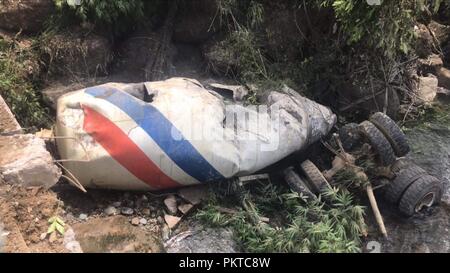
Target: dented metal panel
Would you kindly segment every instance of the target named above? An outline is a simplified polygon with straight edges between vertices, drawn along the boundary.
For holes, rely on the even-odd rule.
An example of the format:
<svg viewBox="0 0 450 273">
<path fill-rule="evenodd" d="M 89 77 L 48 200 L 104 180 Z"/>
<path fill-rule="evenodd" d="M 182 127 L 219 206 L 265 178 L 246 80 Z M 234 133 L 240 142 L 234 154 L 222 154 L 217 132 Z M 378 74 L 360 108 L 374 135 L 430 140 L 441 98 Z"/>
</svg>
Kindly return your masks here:
<svg viewBox="0 0 450 273">
<path fill-rule="evenodd" d="M 67 94 L 58 100 L 56 135 L 61 158 L 69 160 L 64 164 L 85 187 L 95 187 L 137 190 L 156 190 L 210 182 L 253 173 L 279 160 L 309 144 L 328 132 L 335 123 L 336 117 L 330 110 L 295 93 L 283 92 L 272 92 L 267 96 L 265 105 L 246 107 L 226 101 L 215 93 L 204 88 L 198 81 L 185 78 L 173 78 L 165 81 L 130 84 L 109 83 L 84 89 Z"/>
</svg>

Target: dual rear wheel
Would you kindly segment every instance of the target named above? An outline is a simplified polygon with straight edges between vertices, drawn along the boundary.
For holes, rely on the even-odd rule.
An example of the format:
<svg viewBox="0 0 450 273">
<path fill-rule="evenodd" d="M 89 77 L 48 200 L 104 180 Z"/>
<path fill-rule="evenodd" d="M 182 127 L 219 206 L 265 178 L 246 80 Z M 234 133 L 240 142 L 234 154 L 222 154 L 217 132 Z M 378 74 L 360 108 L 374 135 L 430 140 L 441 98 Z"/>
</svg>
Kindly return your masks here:
<svg viewBox="0 0 450 273">
<path fill-rule="evenodd" d="M 365 121 L 360 124 L 347 124 L 340 129 L 339 133 L 344 149 L 357 147 L 359 143 L 366 139 L 381 166 L 390 166 L 395 178 L 385 187 L 385 196 L 388 201 L 393 204 L 399 209 L 401 213 L 407 216 L 411 216 L 424 208 L 429 207 L 439 202 L 442 196 L 443 187 L 441 182 L 436 178 L 427 174 L 425 170 L 403 159 L 397 160 L 397 157 L 402 157 L 408 154 L 410 149 L 405 135 L 397 124 L 390 118 L 381 112 L 377 112 L 370 117 L 368 121 Z"/>
</svg>

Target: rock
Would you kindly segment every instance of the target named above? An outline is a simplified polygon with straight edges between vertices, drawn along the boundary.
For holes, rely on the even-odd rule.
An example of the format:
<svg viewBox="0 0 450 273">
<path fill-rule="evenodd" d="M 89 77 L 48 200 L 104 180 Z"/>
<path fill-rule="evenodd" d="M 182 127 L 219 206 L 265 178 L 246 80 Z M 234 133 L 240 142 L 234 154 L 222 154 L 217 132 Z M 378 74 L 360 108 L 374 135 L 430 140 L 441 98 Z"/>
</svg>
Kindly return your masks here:
<svg viewBox="0 0 450 273">
<path fill-rule="evenodd" d="M 55 242 L 55 240 L 56 242 L 58 238 L 57 237 L 57 232 L 54 232 L 50 234 L 49 239 L 49 243 L 51 243 L 51 244 Z"/>
<path fill-rule="evenodd" d="M 151 214 L 151 210 L 149 208 L 145 208 L 142 210 L 142 214 L 146 216 L 150 216 Z"/>
<path fill-rule="evenodd" d="M 166 214 L 164 217 L 164 219 L 170 229 L 172 229 L 180 222 L 181 218 L 179 217 L 174 216 Z"/>
<path fill-rule="evenodd" d="M 5 231 L 2 223 L 0 221 L 0 253 L 4 253 L 4 249 L 3 249 L 5 245 L 5 242 L 9 233 Z"/>
<path fill-rule="evenodd" d="M 169 239 L 164 245 L 166 252 L 171 253 L 236 253 L 240 251 L 236 243 L 233 238 L 233 234 L 231 230 L 223 228 L 207 228 L 198 224 L 189 223 L 189 231 L 183 232 Z"/>
<path fill-rule="evenodd" d="M 85 221 L 88 217 L 88 215 L 83 213 L 79 215 L 78 219 L 82 221 Z"/>
<path fill-rule="evenodd" d="M 65 217 L 66 220 L 71 221 L 75 220 L 75 219 L 74 215 L 70 212 L 68 212 Z"/>
<path fill-rule="evenodd" d="M 169 195 L 166 199 L 165 197 L 164 203 L 166 207 L 171 214 L 176 214 L 178 210 L 177 207 L 177 201 L 174 195 Z"/>
<path fill-rule="evenodd" d="M 104 211 L 105 214 L 109 216 L 115 215 L 117 213 L 117 209 L 113 206 L 108 206 L 110 207 L 107 207 Z"/>
<path fill-rule="evenodd" d="M 68 252 L 75 253 L 83 253 L 80 243 L 76 240 L 75 235 L 75 233 L 72 228 L 70 228 L 64 233 L 64 237 L 63 242 L 66 249 L 70 251 Z"/>
<path fill-rule="evenodd" d="M 54 2 L 51 0 L 2 0 L 0 4 L 0 28 L 6 29 L 18 32 L 18 31 L 22 30 L 26 32 L 37 32 L 41 30 L 44 23 L 47 19 L 55 10 Z"/>
<path fill-rule="evenodd" d="M 73 228 L 76 235 L 76 239 L 80 244 L 84 253 L 101 253 L 142 252 L 146 253 L 150 252 L 154 253 L 163 251 L 162 244 L 156 231 L 152 231 L 153 229 L 145 230 L 139 227 L 130 224 L 126 217 L 118 215 L 118 216 L 103 218 L 96 218 L 89 221 L 75 224 Z"/>
<path fill-rule="evenodd" d="M 131 221 L 131 224 L 135 226 L 138 226 L 140 222 L 140 219 L 138 217 L 134 217 Z"/>
<path fill-rule="evenodd" d="M 20 133 L 21 131 L 21 127 L 17 121 L 15 117 L 1 95 L 0 96 L 0 133 Z"/>
<path fill-rule="evenodd" d="M 184 1 L 180 4 L 174 27 L 173 39 L 177 42 L 184 43 L 199 43 L 203 42 L 209 38 L 220 29 L 220 15 L 217 15 L 220 1 L 216 0 L 198 0 L 196 1 Z"/>
<path fill-rule="evenodd" d="M 117 208 L 121 206 L 121 202 L 119 201 L 115 202 L 111 205 Z"/>
<path fill-rule="evenodd" d="M 0 136 L 0 173 L 3 177 L 4 181 L 13 184 L 20 184 L 26 187 L 36 187 L 41 186 L 45 188 L 49 188 L 58 182 L 61 175 L 61 171 L 53 162 L 53 158 L 46 149 L 46 145 L 43 139 L 38 138 L 31 134 L 24 134 L 26 135 Z"/>
<path fill-rule="evenodd" d="M 178 208 L 183 214 L 187 214 L 193 207 L 193 205 L 189 204 L 181 204 L 183 205 L 179 205 Z"/>
<path fill-rule="evenodd" d="M 42 49 L 44 53 L 43 58 L 49 68 L 50 75 L 59 76 L 67 76 L 70 78 L 78 79 L 80 77 L 87 77 L 87 78 L 106 75 L 108 67 L 112 60 L 112 47 L 109 41 L 104 37 L 92 33 L 84 34 L 76 29 L 74 30 L 47 36 L 43 42 L 46 46 Z"/>
<path fill-rule="evenodd" d="M 143 225 L 147 225 L 148 222 L 145 218 L 141 218 L 139 221 L 140 224 Z"/>
<path fill-rule="evenodd" d="M 436 74 L 437 74 L 439 70 L 443 67 L 443 62 L 439 55 L 435 54 L 432 54 L 425 59 L 419 59 L 418 62 L 419 67 L 421 75 L 425 75 L 429 73 Z"/>
<path fill-rule="evenodd" d="M 182 197 L 185 200 L 189 202 L 194 205 L 200 204 L 201 202 L 202 201 L 208 199 L 209 195 L 208 188 L 203 186 L 193 186 L 189 187 L 182 188 L 178 191 L 178 195 Z"/>
<path fill-rule="evenodd" d="M 148 197 L 146 195 L 142 195 L 140 199 L 139 198 L 140 202 L 144 203 L 147 202 L 148 202 Z"/>
<path fill-rule="evenodd" d="M 136 202 L 136 207 L 140 208 L 145 207 L 148 203 L 148 198 L 144 195 L 140 197 Z"/>
<path fill-rule="evenodd" d="M 432 55 L 430 54 L 436 53 L 436 47 L 434 39 L 432 35 L 426 26 L 422 24 L 418 24 L 414 29 L 417 37 L 416 43 L 415 50 L 417 54 L 420 58 L 427 58 L 427 56 Z"/>
<path fill-rule="evenodd" d="M 417 94 L 418 103 L 428 103 L 432 102 L 435 98 L 437 94 L 438 80 L 436 77 L 430 74 L 429 76 L 425 77 L 419 77 L 419 81 L 418 85 Z"/>
<path fill-rule="evenodd" d="M 233 100 L 236 102 L 243 101 L 246 95 L 247 97 L 249 90 L 245 87 L 241 85 L 227 85 L 216 83 L 212 83 L 208 85 L 215 91 L 221 92 L 219 91 L 225 90 L 232 93 L 233 97 Z"/>
<path fill-rule="evenodd" d="M 437 92 L 437 99 L 440 101 L 448 103 L 450 102 L 450 90 L 442 87 L 438 87 Z"/>
<path fill-rule="evenodd" d="M 439 45 L 441 45 L 449 41 L 450 37 L 450 26 L 444 25 L 439 23 L 435 21 L 431 21 L 428 25 L 429 28 L 433 33 L 439 43 Z"/>
<path fill-rule="evenodd" d="M 123 207 L 121 210 L 121 213 L 124 215 L 128 216 L 133 215 L 134 211 L 132 208 L 127 207 Z"/>
<path fill-rule="evenodd" d="M 40 235 L 40 240 L 42 241 L 46 239 L 48 233 L 45 232 Z"/>
<path fill-rule="evenodd" d="M 165 224 L 163 224 L 163 227 L 161 231 L 161 235 L 163 240 L 168 240 L 170 236 L 171 231 L 169 227 Z"/>
<path fill-rule="evenodd" d="M 446 89 L 450 89 L 450 70 L 444 67 L 440 67 L 440 70 L 439 68 L 437 74 L 438 82 L 438 86 L 442 87 Z"/>
<path fill-rule="evenodd" d="M 134 201 L 127 199 L 126 199 L 122 201 L 122 205 L 128 207 L 133 207 L 134 205 Z"/>
</svg>

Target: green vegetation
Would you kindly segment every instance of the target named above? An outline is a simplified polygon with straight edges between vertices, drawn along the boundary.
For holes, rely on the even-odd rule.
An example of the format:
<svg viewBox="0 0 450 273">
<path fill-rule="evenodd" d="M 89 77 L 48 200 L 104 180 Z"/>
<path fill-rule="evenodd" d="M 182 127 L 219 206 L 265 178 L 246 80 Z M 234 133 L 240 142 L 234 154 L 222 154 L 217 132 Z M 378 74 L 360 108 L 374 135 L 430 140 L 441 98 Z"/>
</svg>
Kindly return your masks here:
<svg viewBox="0 0 450 273">
<path fill-rule="evenodd" d="M 228 28 L 228 36 L 215 47 L 211 54 L 216 55 L 211 66 L 216 72 L 232 76 L 244 83 L 259 83 L 262 87 L 288 81 L 292 87 L 316 99 L 322 95 L 316 93 L 316 86 L 328 84 L 329 92 L 327 98 L 345 92 L 341 84 L 347 84 L 377 93 L 387 89 L 390 91 L 403 92 L 408 89 L 409 80 L 405 73 L 407 61 L 413 53 L 415 39 L 414 26 L 418 21 L 434 12 L 438 11 L 442 1 L 438 0 L 422 0 L 380 1 L 380 5 L 369 5 L 367 1 L 355 0 L 319 0 L 309 1 L 299 0 L 283 1 L 279 4 L 290 10 L 304 11 L 306 15 L 301 14 L 296 16 L 314 16 L 313 11 L 333 11 L 334 21 L 328 22 L 327 28 L 334 31 L 317 38 L 298 37 L 307 49 L 298 48 L 298 57 L 280 61 L 269 57 L 266 51 L 264 22 L 266 18 L 264 8 L 268 6 L 267 2 L 260 0 L 247 1 L 221 0 L 217 19 Z M 285 47 L 299 46 L 286 44 Z M 314 29 L 306 29 L 305 31 L 314 31 Z M 301 26 L 307 28 L 312 26 Z"/>
<path fill-rule="evenodd" d="M 438 104 L 430 107 L 424 108 L 419 108 L 417 112 L 415 117 L 408 119 L 404 124 L 404 129 L 407 130 L 414 128 L 418 128 L 429 129 L 432 124 L 439 124 L 443 126 L 450 126 L 450 105 L 446 104 Z"/>
<path fill-rule="evenodd" d="M 122 0 L 113 1 L 95 0 L 55 0 L 56 6 L 61 9 L 68 8 L 73 10 L 77 16 L 86 21 L 91 20 L 95 23 L 113 23 L 113 22 L 121 19 L 134 17 L 138 20 L 144 18 L 144 1 L 140 0 L 130 0 L 126 1 Z"/>
<path fill-rule="evenodd" d="M 119 36 L 125 34 L 137 24 L 146 23 L 147 20 L 162 10 L 164 10 L 165 1 L 159 0 L 146 1 L 144 0 L 117 0 L 113 1 L 101 0 L 54 0 L 59 12 L 49 24 L 54 27 L 62 27 L 74 24 L 74 22 L 83 23 L 88 23 L 99 29 L 105 29 L 110 32 L 115 36 Z"/>
<path fill-rule="evenodd" d="M 413 29 L 415 16 L 420 10 L 419 2 L 423 1 L 408 0 L 390 1 L 381 1 L 381 5 L 368 5 L 366 1 L 354 0 L 321 0 L 318 4 L 322 7 L 329 7 L 333 8 L 337 20 L 348 44 L 363 42 L 370 48 L 377 49 L 386 56 L 391 58 L 395 56 L 400 52 L 405 54 L 410 51 L 414 37 L 414 33 Z"/>
<path fill-rule="evenodd" d="M 64 229 L 65 224 L 63 220 L 58 216 L 53 216 L 48 220 L 49 226 L 47 232 L 47 234 L 51 234 L 55 232 L 57 232 L 62 235 L 64 235 L 65 231 L 65 227 Z"/>
<path fill-rule="evenodd" d="M 0 93 L 10 107 L 22 127 L 27 128 L 33 127 L 37 128 L 50 126 L 50 118 L 47 110 L 42 104 L 41 99 L 36 90 L 36 80 L 39 68 L 39 63 L 34 50 L 33 45 L 29 48 L 23 48 L 17 42 L 0 39 Z"/>
<path fill-rule="evenodd" d="M 251 184 L 251 189 L 247 189 L 237 186 L 232 192 L 227 195 L 220 191 L 207 205 L 196 214 L 197 218 L 214 227 L 231 227 L 237 240 L 245 251 L 252 252 L 360 252 L 360 238 L 365 226 L 363 222 L 364 208 L 354 204 L 354 196 L 343 188 L 335 188 L 326 193 L 323 197 L 326 202 L 319 199 L 314 201 L 308 200 L 301 196 L 288 190 L 282 185 L 276 186 L 270 183 L 255 182 Z M 241 203 L 243 206 L 235 206 L 230 208 L 231 204 Z M 269 221 L 264 217 L 268 217 Z"/>
</svg>

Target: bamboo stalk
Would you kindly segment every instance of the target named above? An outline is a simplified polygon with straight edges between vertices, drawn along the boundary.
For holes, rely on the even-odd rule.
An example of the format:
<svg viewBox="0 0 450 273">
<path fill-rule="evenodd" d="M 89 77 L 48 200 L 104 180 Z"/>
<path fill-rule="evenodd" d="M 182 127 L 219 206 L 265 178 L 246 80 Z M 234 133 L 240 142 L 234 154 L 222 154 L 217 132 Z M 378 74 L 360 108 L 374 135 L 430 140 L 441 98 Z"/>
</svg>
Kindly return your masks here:
<svg viewBox="0 0 450 273">
<path fill-rule="evenodd" d="M 378 207 L 377 202 L 375 198 L 371 184 L 368 184 L 366 188 L 366 190 L 369 200 L 373 212 L 377 223 L 379 227 L 380 231 L 386 239 L 388 237 L 387 232 L 385 227 L 384 222 Z"/>
</svg>

